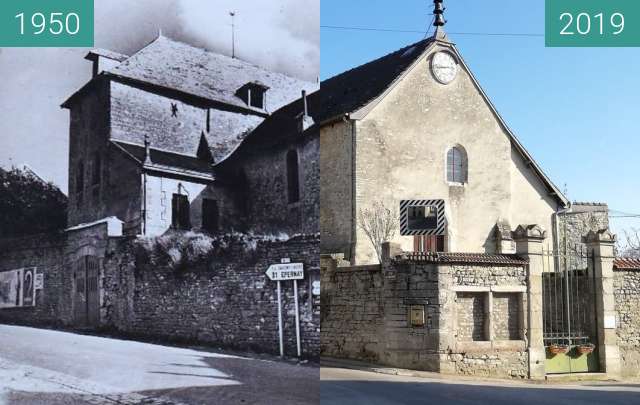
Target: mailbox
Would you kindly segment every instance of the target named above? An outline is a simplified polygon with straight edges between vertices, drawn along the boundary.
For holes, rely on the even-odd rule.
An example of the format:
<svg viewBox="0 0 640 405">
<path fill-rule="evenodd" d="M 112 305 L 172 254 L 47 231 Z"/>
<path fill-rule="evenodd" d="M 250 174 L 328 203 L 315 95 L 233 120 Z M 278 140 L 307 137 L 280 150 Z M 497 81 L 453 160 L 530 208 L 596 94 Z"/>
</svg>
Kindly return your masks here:
<svg viewBox="0 0 640 405">
<path fill-rule="evenodd" d="M 410 305 L 410 327 L 425 327 L 425 305 Z"/>
</svg>

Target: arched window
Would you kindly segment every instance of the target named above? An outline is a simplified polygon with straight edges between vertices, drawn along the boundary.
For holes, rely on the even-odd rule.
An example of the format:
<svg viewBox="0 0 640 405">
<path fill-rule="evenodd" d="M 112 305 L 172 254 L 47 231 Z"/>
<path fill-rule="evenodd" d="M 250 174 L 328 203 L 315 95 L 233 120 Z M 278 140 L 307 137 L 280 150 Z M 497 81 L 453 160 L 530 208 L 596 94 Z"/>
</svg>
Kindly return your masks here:
<svg viewBox="0 0 640 405">
<path fill-rule="evenodd" d="M 455 146 L 450 149 L 447 153 L 447 181 L 455 183 L 467 183 L 467 158 L 466 153 L 463 148 L 459 146 Z"/>
<path fill-rule="evenodd" d="M 300 197 L 299 182 L 298 153 L 294 150 L 290 150 L 287 154 L 286 158 L 287 174 L 288 195 L 288 199 L 289 203 L 293 203 L 298 202 Z"/>
</svg>

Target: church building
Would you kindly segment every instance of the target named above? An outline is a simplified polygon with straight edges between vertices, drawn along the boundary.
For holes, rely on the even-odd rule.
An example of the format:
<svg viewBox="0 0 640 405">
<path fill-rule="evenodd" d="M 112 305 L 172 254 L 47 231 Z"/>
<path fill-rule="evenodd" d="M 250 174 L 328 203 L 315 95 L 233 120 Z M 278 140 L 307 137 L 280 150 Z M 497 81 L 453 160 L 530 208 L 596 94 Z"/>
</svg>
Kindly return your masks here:
<svg viewBox="0 0 640 405">
<path fill-rule="evenodd" d="M 319 121 L 321 129 L 321 221 L 323 253 L 340 254 L 353 265 L 379 262 L 363 227 L 363 218 L 376 205 L 384 206 L 403 222 L 407 215 L 425 215 L 425 211 L 440 216 L 441 226 L 431 232 L 398 228 L 390 240 L 401 244 L 403 250 L 459 252 L 513 252 L 497 238 L 496 229 L 525 223 L 538 224 L 555 237 L 557 214 L 568 206 L 568 200 L 549 178 L 501 117 L 442 26 L 438 26 L 435 35 L 326 80 L 321 85 L 323 112 Z M 429 202 L 438 203 L 431 212 Z"/>
</svg>

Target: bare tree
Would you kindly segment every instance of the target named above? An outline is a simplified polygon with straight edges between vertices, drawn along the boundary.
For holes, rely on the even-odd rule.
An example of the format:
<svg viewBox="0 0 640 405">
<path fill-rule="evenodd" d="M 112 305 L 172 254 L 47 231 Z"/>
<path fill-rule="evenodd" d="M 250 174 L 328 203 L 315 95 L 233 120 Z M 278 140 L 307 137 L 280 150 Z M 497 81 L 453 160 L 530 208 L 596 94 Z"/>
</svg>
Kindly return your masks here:
<svg viewBox="0 0 640 405">
<path fill-rule="evenodd" d="M 392 209 L 387 208 L 381 201 L 375 201 L 371 208 L 360 209 L 358 215 L 358 222 L 359 226 L 365 233 L 375 249 L 379 262 L 382 263 L 382 244 L 390 240 L 395 234 L 399 225 L 399 219 Z"/>
<path fill-rule="evenodd" d="M 632 228 L 629 230 L 624 230 L 624 242 L 620 244 L 619 251 L 623 257 L 640 258 L 640 229 Z"/>
</svg>

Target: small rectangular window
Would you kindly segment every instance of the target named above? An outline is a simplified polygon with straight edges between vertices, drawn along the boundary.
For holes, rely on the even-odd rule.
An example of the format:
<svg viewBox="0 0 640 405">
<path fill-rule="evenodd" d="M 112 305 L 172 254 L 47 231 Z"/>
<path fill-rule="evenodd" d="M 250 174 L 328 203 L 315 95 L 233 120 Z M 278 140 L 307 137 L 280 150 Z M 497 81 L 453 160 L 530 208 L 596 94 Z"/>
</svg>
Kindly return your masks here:
<svg viewBox="0 0 640 405">
<path fill-rule="evenodd" d="M 254 88 L 256 89 L 252 89 L 250 94 L 251 98 L 250 101 L 250 105 L 257 108 L 264 108 L 264 92 L 262 89 Z"/>
<path fill-rule="evenodd" d="M 187 230 L 191 228 L 190 217 L 190 207 L 187 195 L 173 194 L 172 201 L 172 227 L 176 229 Z"/>
<path fill-rule="evenodd" d="M 208 199 L 203 199 L 202 204 L 202 228 L 207 231 L 212 232 L 217 232 L 219 229 L 219 211 L 218 204 L 216 200 Z"/>
</svg>

